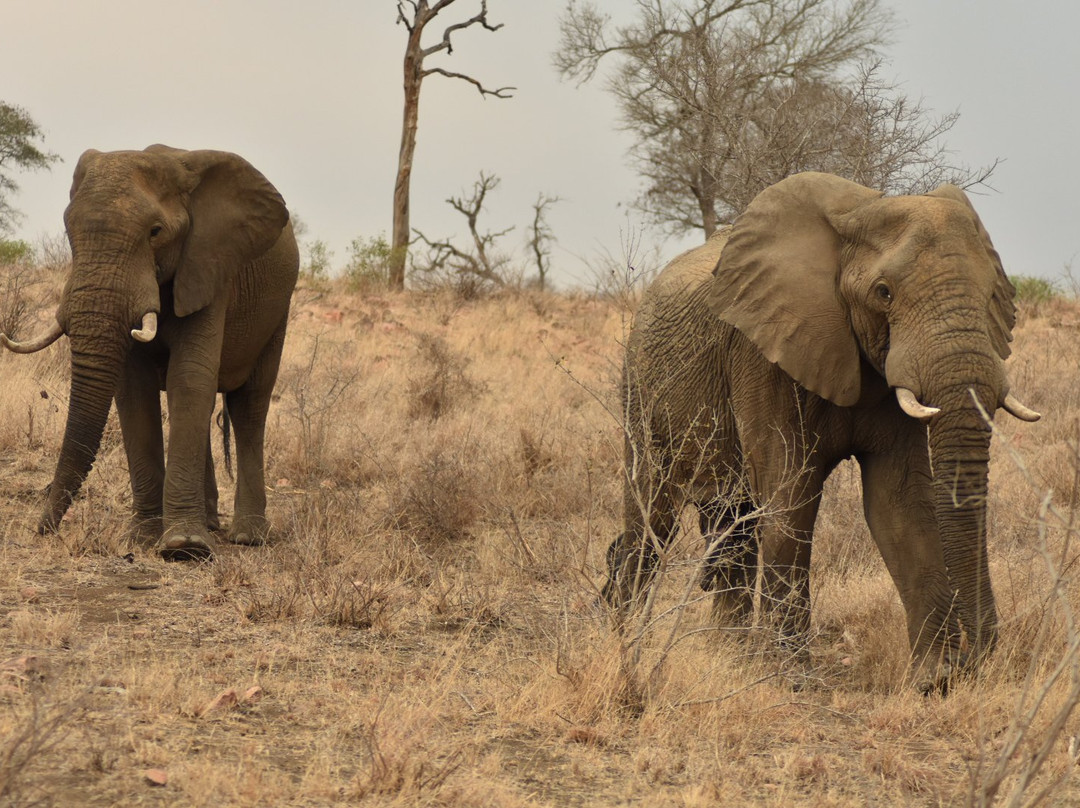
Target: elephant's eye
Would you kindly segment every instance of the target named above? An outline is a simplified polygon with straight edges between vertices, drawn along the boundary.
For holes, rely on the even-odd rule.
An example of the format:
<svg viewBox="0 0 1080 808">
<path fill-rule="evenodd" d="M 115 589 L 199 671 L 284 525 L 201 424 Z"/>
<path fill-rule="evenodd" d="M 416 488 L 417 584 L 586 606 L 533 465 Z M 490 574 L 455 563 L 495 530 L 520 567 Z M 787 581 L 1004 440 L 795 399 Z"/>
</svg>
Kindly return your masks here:
<svg viewBox="0 0 1080 808">
<path fill-rule="evenodd" d="M 150 237 L 153 238 L 159 235 L 163 228 L 159 225 L 153 225 L 150 231 Z"/>
<path fill-rule="evenodd" d="M 875 291 L 879 299 L 887 304 L 892 301 L 892 294 L 887 284 L 884 283 L 880 283 L 875 286 Z"/>
</svg>

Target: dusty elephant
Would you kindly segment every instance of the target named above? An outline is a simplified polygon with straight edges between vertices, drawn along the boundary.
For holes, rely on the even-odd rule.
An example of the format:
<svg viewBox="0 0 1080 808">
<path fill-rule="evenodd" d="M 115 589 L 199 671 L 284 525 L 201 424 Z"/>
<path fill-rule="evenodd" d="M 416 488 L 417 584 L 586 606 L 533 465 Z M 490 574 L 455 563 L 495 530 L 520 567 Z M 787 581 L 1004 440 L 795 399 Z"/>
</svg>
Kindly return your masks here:
<svg viewBox="0 0 1080 808">
<path fill-rule="evenodd" d="M 211 150 L 185 151 L 155 144 L 143 151 L 85 152 L 78 162 L 64 219 L 74 263 L 50 332 L 22 344 L 3 337 L 4 344 L 18 352 L 39 350 L 67 333 L 72 355 L 69 411 L 61 450 L 39 526 L 40 532 L 55 531 L 94 462 L 112 400 L 117 405 L 132 485 L 135 529 L 142 537 L 157 541 L 166 560 L 210 558 L 215 550 L 209 528 L 216 518 L 216 493 L 209 454 L 209 427 L 216 393 L 223 393 L 236 436 L 237 484 L 230 541 L 253 544 L 265 539 L 264 427 L 284 341 L 291 295 L 298 275 L 298 251 L 283 198 L 261 173 L 236 154 Z M 159 393 L 166 390 L 170 428 L 166 463 Z"/>
<path fill-rule="evenodd" d="M 628 341 L 624 382 L 627 423 L 624 531 L 609 548 L 606 599 L 623 610 L 634 604 L 653 576 L 658 548 L 669 542 L 683 503 L 694 504 L 712 550 L 703 585 L 715 592 L 715 611 L 729 621 L 745 621 L 751 615 L 758 569 L 761 576 L 761 609 L 791 647 L 800 648 L 809 624 L 809 567 L 812 536 L 824 481 L 839 462 L 853 456 L 861 467 L 866 521 L 904 603 L 916 682 L 923 688 L 941 682 L 959 663 L 963 632 L 975 661 L 997 642 L 997 618 L 987 559 L 986 516 L 990 430 L 979 408 L 991 416 L 1000 407 L 1026 421 L 1040 417 L 1012 397 L 1002 362 L 1010 353 L 1014 290 L 977 215 L 962 190 L 946 184 L 928 195 L 890 197 L 831 175 L 807 173 L 790 177 L 763 191 L 731 227 L 673 261 L 646 291 Z"/>
</svg>

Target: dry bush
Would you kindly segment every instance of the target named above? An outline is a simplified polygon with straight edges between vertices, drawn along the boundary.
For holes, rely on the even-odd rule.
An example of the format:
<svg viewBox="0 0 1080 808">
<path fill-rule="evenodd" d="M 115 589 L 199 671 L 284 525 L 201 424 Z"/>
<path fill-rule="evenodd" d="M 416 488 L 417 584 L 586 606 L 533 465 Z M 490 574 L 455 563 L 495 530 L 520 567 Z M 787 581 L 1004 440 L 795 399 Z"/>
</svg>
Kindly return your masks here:
<svg viewBox="0 0 1080 808">
<path fill-rule="evenodd" d="M 355 481 L 357 465 L 352 464 L 353 452 L 347 433 L 342 430 L 342 413 L 359 409 L 363 405 L 357 395 L 357 382 L 361 372 L 346 346 L 326 340 L 317 333 L 303 350 L 307 355 L 302 363 L 288 362 L 280 376 L 277 395 L 286 399 L 287 405 L 281 409 L 295 425 L 289 430 L 295 437 L 288 456 L 276 455 L 283 461 L 279 469 L 284 476 L 302 484 L 319 481 L 331 477 Z M 294 345 L 291 352 L 295 356 L 298 348 Z"/>
<path fill-rule="evenodd" d="M 428 552 L 443 555 L 456 552 L 460 545 L 471 537 L 471 531 L 483 513 L 482 490 L 475 471 L 478 460 L 466 435 L 462 440 L 453 444 L 440 443 L 425 449 L 406 463 L 390 492 L 388 515 L 395 528 L 406 533 Z"/>
<path fill-rule="evenodd" d="M 47 790 L 42 788 L 40 767 L 43 759 L 58 746 L 63 737 L 81 720 L 85 720 L 84 707 L 80 700 L 68 703 L 42 705 L 35 694 L 27 700 L 28 704 L 19 706 L 0 717 L 0 792 L 0 803 L 13 806 L 39 804 L 47 799 Z"/>
<path fill-rule="evenodd" d="M 426 418 L 430 420 L 436 420 L 457 407 L 468 405 L 481 391 L 481 386 L 467 374 L 467 369 L 469 362 L 468 358 L 451 350 L 444 339 L 428 334 L 420 334 L 418 344 L 418 351 L 423 369 L 422 375 L 411 378 L 407 392 L 409 403 L 408 415 L 415 419 Z"/>
</svg>

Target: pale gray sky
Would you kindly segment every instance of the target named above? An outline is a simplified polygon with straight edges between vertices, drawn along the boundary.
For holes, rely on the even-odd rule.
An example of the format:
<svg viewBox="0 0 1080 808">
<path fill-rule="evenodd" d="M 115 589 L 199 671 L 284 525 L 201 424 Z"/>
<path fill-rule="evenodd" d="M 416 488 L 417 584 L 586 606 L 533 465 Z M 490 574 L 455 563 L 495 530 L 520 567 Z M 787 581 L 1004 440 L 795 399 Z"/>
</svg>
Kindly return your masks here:
<svg viewBox="0 0 1080 808">
<path fill-rule="evenodd" d="M 395 0 L 187 0 L 183 3 L 148 0 L 38 0 L 7 4 L 1 15 L 0 99 L 25 107 L 46 131 L 46 147 L 65 159 L 49 173 L 18 174 L 22 192 L 14 202 L 25 214 L 18 236 L 32 240 L 44 233 L 59 233 L 74 163 L 85 148 L 126 149 L 162 142 L 182 148 L 216 148 L 240 152 L 268 176 L 307 225 L 310 238 L 323 238 L 343 265 L 351 238 L 389 232 L 391 196 L 400 134 L 402 27 L 395 25 Z M 443 200 L 469 187 L 480 170 L 497 173 L 503 183 L 490 199 L 489 229 L 518 225 L 505 243 L 521 252 L 537 192 L 563 197 L 548 219 L 559 241 L 554 260 L 559 283 L 589 282 L 580 259 L 604 251 L 620 256 L 620 242 L 640 221 L 624 207 L 634 196 L 638 181 L 625 162 L 626 139 L 600 81 L 580 89 L 560 81 L 550 66 L 562 1 L 489 0 L 489 18 L 506 26 L 494 34 L 471 28 L 456 38 L 454 55 L 438 63 L 477 76 L 490 86 L 517 86 L 513 100 L 482 99 L 472 86 L 435 76 L 423 85 L 411 223 L 433 238 L 463 232 L 463 221 Z M 961 118 L 947 140 L 959 161 L 978 166 L 1003 157 L 989 192 L 973 199 L 1010 273 L 1056 277 L 1080 249 L 1078 212 L 1080 117 L 1075 86 L 1080 70 L 1080 5 L 1052 0 L 898 0 L 892 3 L 899 24 L 884 73 L 938 113 L 960 108 Z M 692 243 L 645 232 L 645 244 L 657 244 L 666 259 Z M 446 15 L 453 22 L 478 8 L 476 0 L 459 0 Z M 631 10 L 629 0 L 599 0 L 615 14 Z"/>
</svg>

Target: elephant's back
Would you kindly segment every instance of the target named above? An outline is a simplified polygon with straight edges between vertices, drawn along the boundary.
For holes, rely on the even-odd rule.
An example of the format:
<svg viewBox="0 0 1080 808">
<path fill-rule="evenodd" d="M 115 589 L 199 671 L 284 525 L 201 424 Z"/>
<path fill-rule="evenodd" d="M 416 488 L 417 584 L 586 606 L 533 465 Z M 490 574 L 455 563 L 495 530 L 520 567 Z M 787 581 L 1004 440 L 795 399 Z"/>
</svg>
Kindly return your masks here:
<svg viewBox="0 0 1080 808">
<path fill-rule="evenodd" d="M 732 432 L 724 403 L 727 399 L 724 353 L 733 336 L 733 329 L 713 314 L 708 305 L 708 293 L 713 271 L 727 238 L 726 227 L 700 246 L 680 255 L 667 266 L 645 292 L 628 339 L 625 387 L 628 414 L 633 421 L 648 425 L 654 435 L 684 436 L 691 432 L 703 432 L 694 442 L 700 447 Z"/>
</svg>

